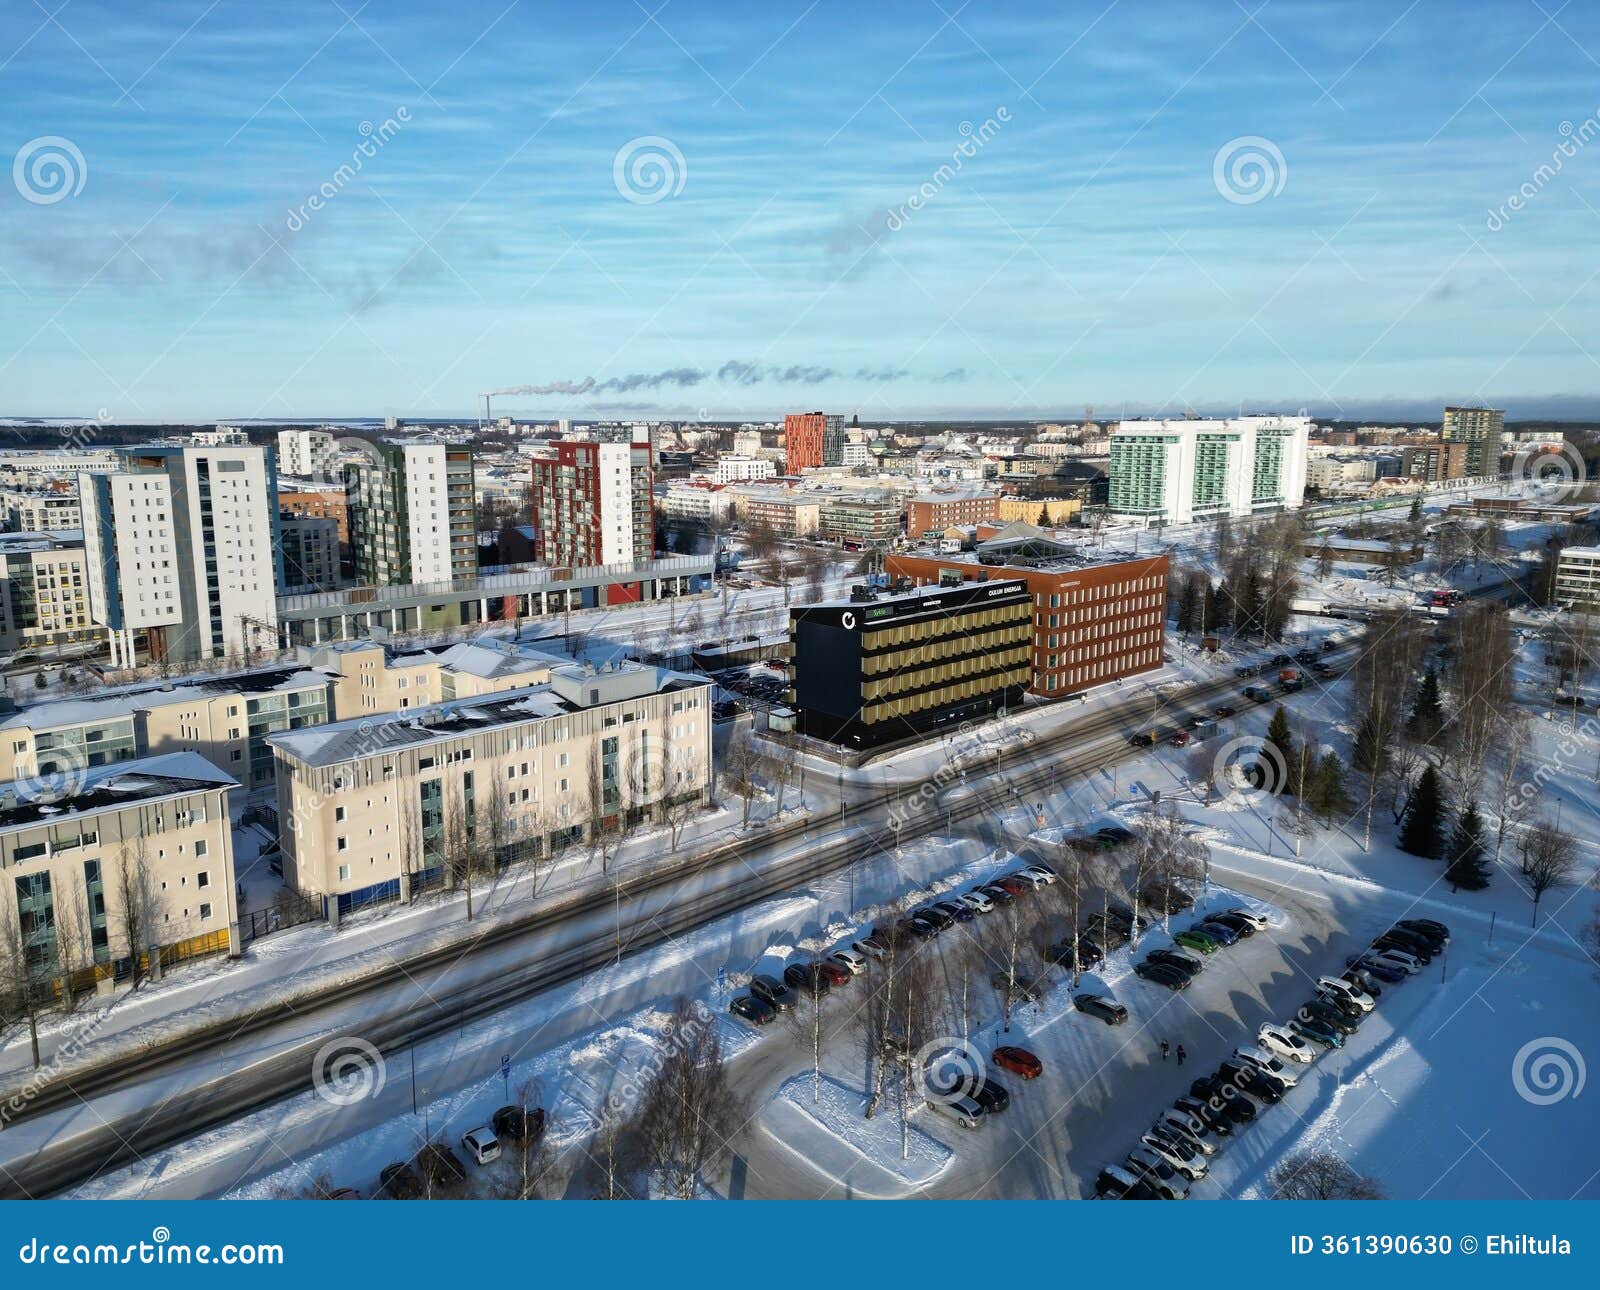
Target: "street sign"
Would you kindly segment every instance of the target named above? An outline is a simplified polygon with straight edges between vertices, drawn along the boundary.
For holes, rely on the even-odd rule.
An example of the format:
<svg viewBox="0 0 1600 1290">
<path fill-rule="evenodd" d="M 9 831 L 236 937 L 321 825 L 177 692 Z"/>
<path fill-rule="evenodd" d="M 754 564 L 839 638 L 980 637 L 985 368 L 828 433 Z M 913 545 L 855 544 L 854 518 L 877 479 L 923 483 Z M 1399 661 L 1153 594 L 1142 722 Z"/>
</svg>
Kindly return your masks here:
<svg viewBox="0 0 1600 1290">
<path fill-rule="evenodd" d="M 510 1071 L 510 1060 L 509 1053 L 501 1056 L 500 1066 L 502 1077 L 508 1078 Z"/>
<path fill-rule="evenodd" d="M 716 985 L 719 996 L 725 992 L 726 974 L 726 969 L 719 966 L 716 973 Z"/>
</svg>

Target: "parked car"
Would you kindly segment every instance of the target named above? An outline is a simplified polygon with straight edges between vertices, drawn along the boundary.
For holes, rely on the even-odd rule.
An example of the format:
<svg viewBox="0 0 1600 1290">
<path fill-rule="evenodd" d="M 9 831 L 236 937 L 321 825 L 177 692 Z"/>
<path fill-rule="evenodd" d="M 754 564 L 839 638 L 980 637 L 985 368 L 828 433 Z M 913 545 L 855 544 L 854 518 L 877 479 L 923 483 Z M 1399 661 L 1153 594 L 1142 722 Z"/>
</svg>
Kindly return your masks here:
<svg viewBox="0 0 1600 1290">
<path fill-rule="evenodd" d="M 1159 1199 L 1157 1193 L 1147 1184 L 1142 1182 L 1124 1167 L 1115 1165 L 1106 1165 L 1100 1170 L 1095 1183 L 1095 1195 L 1102 1199 Z"/>
<path fill-rule="evenodd" d="M 1025 885 L 1027 890 L 1037 890 L 1049 884 L 1044 878 L 1028 869 L 1022 869 L 1006 875 L 1001 881 L 1014 881 Z"/>
<path fill-rule="evenodd" d="M 1148 1185 L 1165 1199 L 1174 1200 L 1186 1199 L 1189 1194 L 1188 1184 L 1171 1165 L 1141 1144 L 1128 1153 L 1126 1161 L 1129 1171 Z"/>
<path fill-rule="evenodd" d="M 1091 937 L 1103 949 L 1107 951 L 1114 950 L 1129 942 L 1130 938 L 1129 932 L 1120 925 L 1091 919 L 1085 930 L 1085 934 Z"/>
<path fill-rule="evenodd" d="M 1239 938 L 1247 939 L 1255 934 L 1257 929 L 1253 921 L 1228 913 L 1213 914 L 1207 921 L 1208 924 L 1221 926 L 1231 929 Z"/>
<path fill-rule="evenodd" d="M 1035 1079 L 1043 1073 L 1043 1065 L 1039 1058 L 1027 1050 L 1017 1046 L 1006 1045 L 995 1048 L 991 1055 L 991 1063 L 1003 1069 L 1008 1070 L 1026 1080 Z"/>
<path fill-rule="evenodd" d="M 1027 866 L 1027 871 L 1042 880 L 1045 885 L 1051 885 L 1058 881 L 1059 876 L 1054 869 L 1044 863 L 1034 863 Z"/>
<path fill-rule="evenodd" d="M 1104 957 L 1103 951 L 1094 941 L 1080 938 L 1075 951 L 1073 941 L 1064 941 L 1048 948 L 1045 956 L 1048 961 L 1072 970 L 1083 971 L 1091 969 L 1102 961 Z"/>
<path fill-rule="evenodd" d="M 768 1024 L 777 1016 L 777 1009 L 765 1000 L 753 995 L 739 995 L 730 1000 L 729 1012 L 759 1027 Z"/>
<path fill-rule="evenodd" d="M 1242 1125 L 1253 1121 L 1256 1117 L 1256 1107 L 1237 1086 L 1218 1076 L 1200 1077 L 1191 1083 L 1190 1096 L 1204 1101 L 1230 1118 L 1234 1123 Z"/>
<path fill-rule="evenodd" d="M 382 1168 L 379 1175 L 379 1186 L 377 1195 L 393 1200 L 408 1200 L 422 1198 L 425 1190 L 421 1177 L 407 1163 L 395 1162 Z"/>
<path fill-rule="evenodd" d="M 954 925 L 955 921 L 954 917 L 942 911 L 936 906 L 926 906 L 913 911 L 911 918 L 919 919 L 931 925 L 938 933 Z"/>
<path fill-rule="evenodd" d="M 1157 1131 L 1166 1131 L 1179 1136 L 1207 1156 L 1214 1155 L 1219 1149 L 1205 1123 L 1182 1109 L 1174 1106 L 1159 1113 L 1155 1125 Z"/>
<path fill-rule="evenodd" d="M 1429 952 L 1418 948 L 1412 941 L 1386 934 L 1375 939 L 1370 946 L 1373 950 L 1384 953 L 1396 953 L 1404 955 L 1415 961 L 1419 968 L 1431 963 L 1433 955 Z"/>
<path fill-rule="evenodd" d="M 1343 979 L 1360 988 L 1376 1001 L 1382 997 L 1383 989 L 1374 975 L 1360 968 L 1348 967 L 1342 975 Z"/>
<path fill-rule="evenodd" d="M 998 884 L 983 884 L 977 890 L 990 899 L 996 905 L 1009 905 L 1014 903 L 1015 898 L 1012 892 Z"/>
<path fill-rule="evenodd" d="M 869 935 L 853 943 L 852 949 L 863 957 L 876 961 L 882 961 L 887 955 L 887 947 L 878 937 Z"/>
<path fill-rule="evenodd" d="M 1129 746 L 1140 748 L 1146 748 L 1154 746 L 1156 736 L 1147 732 L 1138 732 L 1129 737 Z"/>
<path fill-rule="evenodd" d="M 973 1090 L 971 1096 L 983 1109 L 985 1114 L 999 1114 L 1008 1109 L 1010 1102 L 1010 1095 L 1004 1087 L 994 1080 L 986 1078 Z"/>
<path fill-rule="evenodd" d="M 773 1007 L 780 1012 L 792 1010 L 799 1000 L 796 991 L 774 977 L 767 975 L 756 975 L 751 978 L 749 987 L 752 995 Z"/>
<path fill-rule="evenodd" d="M 1254 1098 L 1273 1104 L 1278 1103 L 1289 1088 L 1275 1077 L 1235 1059 L 1223 1062 L 1219 1067 L 1218 1075 Z"/>
<path fill-rule="evenodd" d="M 1258 931 L 1268 930 L 1269 922 L 1266 916 L 1256 911 L 1243 907 L 1233 907 L 1223 912 L 1223 916 L 1246 920 Z"/>
<path fill-rule="evenodd" d="M 1294 1034 L 1329 1048 L 1341 1048 L 1344 1043 L 1344 1036 L 1342 1032 L 1325 1022 L 1318 1019 L 1298 1016 L 1289 1022 L 1289 1028 Z"/>
<path fill-rule="evenodd" d="M 1395 926 L 1384 934 L 1385 939 L 1399 942 L 1399 947 L 1407 950 L 1426 963 L 1443 952 L 1443 946 L 1427 935 Z"/>
<path fill-rule="evenodd" d="M 836 964 L 852 975 L 859 975 L 865 972 L 867 967 L 867 960 L 865 956 L 854 950 L 836 950 L 829 955 L 829 962 Z"/>
<path fill-rule="evenodd" d="M 1185 1096 L 1174 1100 L 1174 1109 L 1184 1112 L 1197 1119 L 1209 1133 L 1219 1137 L 1227 1137 L 1232 1135 L 1234 1127 L 1232 1121 L 1225 1115 L 1202 1100 Z"/>
<path fill-rule="evenodd" d="M 539 1107 L 527 1108 L 509 1105 L 497 1109 L 491 1119 L 491 1125 L 497 1137 L 518 1142 L 526 1141 L 536 1142 L 542 1137 L 546 1126 L 547 1116 L 545 1110 Z"/>
<path fill-rule="evenodd" d="M 1014 997 L 1037 1003 L 1044 997 L 1046 986 L 1042 983 L 1031 979 L 1026 975 L 1001 971 L 990 974 L 990 986 L 1003 993 L 1010 991 Z"/>
<path fill-rule="evenodd" d="M 1171 966 L 1191 976 L 1196 975 L 1203 970 L 1203 964 L 1195 958 L 1179 950 L 1171 949 L 1158 949 L 1147 955 L 1150 960 Z"/>
<path fill-rule="evenodd" d="M 1225 704 L 1217 706 L 1214 710 L 1214 716 L 1218 719 L 1225 719 L 1230 718 L 1236 715 L 1237 710 L 1234 706 Z M 1248 671 L 1243 674 L 1249 675 Z"/>
<path fill-rule="evenodd" d="M 995 907 L 995 902 L 990 896 L 980 890 L 972 890 L 956 898 L 974 912 L 979 914 L 992 912 Z"/>
<path fill-rule="evenodd" d="M 1223 947 L 1219 941 L 1206 933 L 1195 929 L 1190 929 L 1175 934 L 1173 938 L 1176 944 L 1209 955 L 1217 952 Z"/>
<path fill-rule="evenodd" d="M 1085 992 L 1074 995 L 1073 999 L 1074 1007 L 1079 1011 L 1099 1018 L 1109 1025 L 1122 1025 L 1128 1020 L 1128 1009 L 1108 996 Z"/>
<path fill-rule="evenodd" d="M 1245 1065 L 1249 1066 L 1275 1078 L 1288 1087 L 1294 1087 L 1299 1079 L 1285 1063 L 1272 1054 L 1260 1048 L 1242 1046 L 1234 1050 L 1233 1056 Z"/>
<path fill-rule="evenodd" d="M 1122 826 L 1113 825 L 1103 827 L 1095 831 L 1097 837 L 1105 837 L 1112 840 L 1117 844 L 1121 845 L 1134 840 L 1136 835 L 1130 830 Z"/>
<path fill-rule="evenodd" d="M 1139 898 L 1147 907 L 1156 912 L 1166 914 L 1178 913 L 1191 907 L 1194 902 L 1193 897 L 1186 891 L 1175 883 L 1152 883 L 1141 889 Z"/>
<path fill-rule="evenodd" d="M 501 1148 L 499 1141 L 493 1130 L 486 1126 L 470 1130 L 461 1137 L 461 1145 L 470 1157 L 480 1166 L 485 1166 L 500 1158 Z"/>
<path fill-rule="evenodd" d="M 1140 1144 L 1170 1166 L 1191 1180 L 1197 1180 L 1207 1174 L 1209 1167 L 1202 1152 L 1173 1135 L 1160 1134 L 1152 1130 L 1141 1135 Z"/>
<path fill-rule="evenodd" d="M 1402 950 L 1387 948 L 1379 948 L 1372 951 L 1374 960 L 1381 965 L 1395 969 L 1408 976 L 1420 974 L 1423 964 L 1417 957 Z"/>
<path fill-rule="evenodd" d="M 1174 991 L 1186 989 L 1190 985 L 1191 978 L 1188 974 L 1167 964 L 1146 960 L 1135 965 L 1134 970 L 1138 976 Z"/>
<path fill-rule="evenodd" d="M 1018 897 L 1031 893 L 1035 888 L 1033 883 L 1013 875 L 1005 875 L 992 884 L 990 888 L 997 887 L 1006 891 L 1014 897 Z"/>
<path fill-rule="evenodd" d="M 1356 1034 L 1360 1024 L 1358 1020 L 1345 1014 L 1341 1009 L 1321 997 L 1317 997 L 1307 1001 L 1299 1010 L 1297 1016 L 1304 1020 L 1313 1020 L 1332 1027 L 1344 1035 Z"/>
<path fill-rule="evenodd" d="M 1338 977 L 1327 975 L 1318 977 L 1315 987 L 1318 993 L 1332 997 L 1335 1001 L 1353 1006 L 1363 1014 L 1372 1012 L 1375 1007 L 1375 1001 L 1362 990 Z"/>
<path fill-rule="evenodd" d="M 938 934 L 939 928 L 929 920 L 914 916 L 900 920 L 896 925 L 896 930 L 904 937 L 908 936 L 918 939 L 928 939 Z"/>
<path fill-rule="evenodd" d="M 945 915 L 955 922 L 964 923 L 973 921 L 976 916 L 972 909 L 955 899 L 936 902 L 931 908 Z"/>
<path fill-rule="evenodd" d="M 834 988 L 839 988 L 849 983 L 853 978 L 853 973 L 845 966 L 835 961 L 830 957 L 815 965 L 825 976 L 830 985 Z"/>
<path fill-rule="evenodd" d="M 927 1106 L 936 1113 L 952 1120 L 965 1129 L 974 1130 L 978 1128 L 985 1113 L 983 1106 L 971 1097 L 959 1096 L 947 1100 L 927 1098 Z"/>
<path fill-rule="evenodd" d="M 795 963 L 784 968 L 783 982 L 803 997 L 824 997 L 831 991 L 831 982 L 819 965 L 812 963 Z"/>
<path fill-rule="evenodd" d="M 1220 942 L 1223 946 L 1231 946 L 1241 939 L 1241 935 L 1239 931 L 1232 927 L 1214 920 L 1207 920 L 1196 925 L 1192 930 L 1205 934 Z"/>
<path fill-rule="evenodd" d="M 1399 984 L 1409 973 L 1398 965 L 1379 962 L 1378 954 L 1371 953 L 1346 957 L 1347 967 L 1373 976 L 1389 985 Z"/>
<path fill-rule="evenodd" d="M 1448 943 L 1450 936 L 1449 928 L 1444 924 L 1435 920 L 1423 919 L 1406 919 L 1400 921 L 1397 926 L 1429 933 Z"/>
<path fill-rule="evenodd" d="M 1258 1043 L 1269 1052 L 1292 1062 L 1308 1064 L 1314 1060 L 1314 1054 L 1306 1042 L 1286 1027 L 1265 1022 L 1258 1030 Z"/>
</svg>

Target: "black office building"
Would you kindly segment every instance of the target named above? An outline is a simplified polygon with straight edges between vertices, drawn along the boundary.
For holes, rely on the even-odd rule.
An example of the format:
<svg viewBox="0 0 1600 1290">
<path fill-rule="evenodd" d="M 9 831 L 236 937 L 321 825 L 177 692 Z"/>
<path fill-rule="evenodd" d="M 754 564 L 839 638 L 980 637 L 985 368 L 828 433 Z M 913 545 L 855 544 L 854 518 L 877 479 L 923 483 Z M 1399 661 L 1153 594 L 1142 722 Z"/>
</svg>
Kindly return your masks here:
<svg viewBox="0 0 1600 1290">
<path fill-rule="evenodd" d="M 1032 600 L 1023 580 L 1006 580 L 874 594 L 859 588 L 850 599 L 791 609 L 790 636 L 797 728 L 808 735 L 858 749 L 926 735 L 1019 704 L 1031 679 Z"/>
</svg>

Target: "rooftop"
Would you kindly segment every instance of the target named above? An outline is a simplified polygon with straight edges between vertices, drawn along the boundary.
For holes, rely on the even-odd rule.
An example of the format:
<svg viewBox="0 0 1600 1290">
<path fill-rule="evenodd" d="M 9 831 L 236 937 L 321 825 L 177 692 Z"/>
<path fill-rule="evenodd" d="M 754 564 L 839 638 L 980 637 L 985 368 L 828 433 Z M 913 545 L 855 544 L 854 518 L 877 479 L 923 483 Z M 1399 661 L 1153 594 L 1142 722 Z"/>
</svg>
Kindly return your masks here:
<svg viewBox="0 0 1600 1290">
<path fill-rule="evenodd" d="M 38 779 L 23 779 L 0 784 L 0 834 L 43 822 L 53 822 L 219 787 L 237 787 L 239 782 L 194 752 L 185 751 L 84 769 L 80 777 L 69 776 L 59 792 L 48 792 Z"/>
<path fill-rule="evenodd" d="M 276 667 L 254 671 L 143 681 L 102 690 L 80 697 L 50 700 L 21 706 L 0 716 L 0 729 L 46 730 L 127 716 L 152 708 L 235 694 L 257 694 L 304 689 L 327 684 L 327 676 L 315 670 L 295 667 Z"/>
</svg>

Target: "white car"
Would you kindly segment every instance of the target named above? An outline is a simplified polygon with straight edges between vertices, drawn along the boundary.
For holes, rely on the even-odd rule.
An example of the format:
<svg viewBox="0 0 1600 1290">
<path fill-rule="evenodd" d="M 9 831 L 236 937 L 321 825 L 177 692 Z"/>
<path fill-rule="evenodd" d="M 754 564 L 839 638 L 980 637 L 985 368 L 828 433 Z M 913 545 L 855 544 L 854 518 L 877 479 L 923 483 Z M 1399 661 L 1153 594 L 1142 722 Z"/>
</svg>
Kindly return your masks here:
<svg viewBox="0 0 1600 1290">
<path fill-rule="evenodd" d="M 1040 865 L 1032 865 L 1022 870 L 1024 874 L 1036 879 L 1036 885 L 1042 884 L 1046 886 L 1055 884 L 1058 880 L 1056 874 Z"/>
<path fill-rule="evenodd" d="M 1199 1149 L 1185 1142 L 1174 1133 L 1164 1136 L 1147 1131 L 1140 1139 L 1141 1145 L 1171 1167 L 1182 1173 L 1191 1180 L 1197 1180 L 1206 1175 L 1209 1166 Z"/>
<path fill-rule="evenodd" d="M 963 894 L 955 898 L 978 914 L 992 912 L 995 907 L 992 898 L 981 892 L 972 891 Z"/>
<path fill-rule="evenodd" d="M 867 960 L 862 954 L 852 949 L 842 949 L 835 951 L 828 956 L 829 961 L 843 967 L 853 975 L 859 975 L 865 972 L 867 967 Z"/>
<path fill-rule="evenodd" d="M 1316 984 L 1316 989 L 1321 993 L 1333 996 L 1360 1009 L 1361 1013 L 1371 1013 L 1375 1007 L 1375 1001 L 1367 994 L 1352 983 L 1333 976 L 1320 976 Z"/>
<path fill-rule="evenodd" d="M 491 1128 L 484 1126 L 471 1130 L 462 1136 L 461 1145 L 478 1165 L 485 1166 L 500 1158 L 501 1148 L 498 1139 Z"/>
<path fill-rule="evenodd" d="M 1126 1158 L 1126 1167 L 1159 1194 L 1170 1200 L 1188 1199 L 1189 1187 L 1175 1168 L 1147 1148 L 1140 1146 L 1131 1151 Z"/>
<path fill-rule="evenodd" d="M 1399 950 L 1387 949 L 1373 952 L 1368 956 L 1381 966 L 1404 972 L 1408 975 L 1415 975 L 1421 972 L 1422 968 L 1420 961 L 1411 955 Z"/>
<path fill-rule="evenodd" d="M 1314 1060 L 1314 1053 L 1306 1042 L 1287 1028 L 1267 1023 L 1258 1029 L 1258 1043 L 1267 1050 L 1290 1061 L 1307 1064 Z"/>
<path fill-rule="evenodd" d="M 1193 1126 L 1197 1123 L 1192 1117 L 1176 1108 L 1169 1108 L 1160 1113 L 1153 1126 L 1153 1131 L 1173 1136 L 1206 1156 L 1215 1155 L 1219 1149 L 1217 1143 L 1197 1132 Z"/>
<path fill-rule="evenodd" d="M 1268 918 L 1254 910 L 1242 907 L 1235 907 L 1222 912 L 1228 915 L 1243 919 L 1258 931 L 1266 931 L 1269 926 Z"/>
<path fill-rule="evenodd" d="M 1234 1052 L 1234 1057 L 1244 1064 L 1274 1077 L 1288 1087 L 1297 1085 L 1298 1079 L 1285 1064 L 1269 1053 L 1254 1047 L 1239 1047 Z"/>
<path fill-rule="evenodd" d="M 952 1120 L 969 1130 L 978 1128 L 984 1114 L 984 1107 L 968 1096 L 958 1096 L 948 1100 L 928 1099 L 926 1103 L 931 1110 Z"/>
<path fill-rule="evenodd" d="M 1008 877 L 1027 882 L 1035 890 L 1041 888 L 1054 880 L 1054 877 L 1047 879 L 1039 872 L 1031 868 L 1024 868 L 996 879 L 996 882 Z"/>
</svg>

